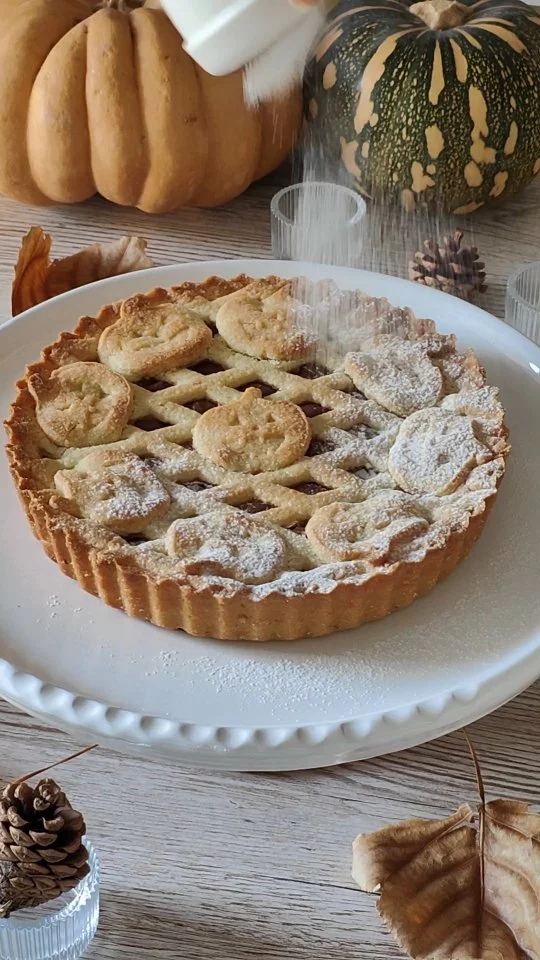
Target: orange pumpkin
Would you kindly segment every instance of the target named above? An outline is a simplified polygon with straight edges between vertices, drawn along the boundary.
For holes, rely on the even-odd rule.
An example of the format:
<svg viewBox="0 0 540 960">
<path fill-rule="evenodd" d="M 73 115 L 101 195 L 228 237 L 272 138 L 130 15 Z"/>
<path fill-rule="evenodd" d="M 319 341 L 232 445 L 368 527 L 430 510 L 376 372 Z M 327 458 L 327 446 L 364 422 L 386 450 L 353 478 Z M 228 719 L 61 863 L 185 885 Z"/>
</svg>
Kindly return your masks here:
<svg viewBox="0 0 540 960">
<path fill-rule="evenodd" d="M 301 110 L 300 94 L 297 90 L 286 99 L 251 111 L 243 103 L 241 73 L 218 79 L 202 71 L 183 50 L 181 38 L 153 0 L 0 0 L 0 193 L 33 204 L 81 202 L 97 192 L 118 205 L 135 206 L 147 212 L 171 211 L 185 205 L 217 206 L 239 195 L 250 183 L 271 171 L 284 160 L 298 134 Z"/>
</svg>

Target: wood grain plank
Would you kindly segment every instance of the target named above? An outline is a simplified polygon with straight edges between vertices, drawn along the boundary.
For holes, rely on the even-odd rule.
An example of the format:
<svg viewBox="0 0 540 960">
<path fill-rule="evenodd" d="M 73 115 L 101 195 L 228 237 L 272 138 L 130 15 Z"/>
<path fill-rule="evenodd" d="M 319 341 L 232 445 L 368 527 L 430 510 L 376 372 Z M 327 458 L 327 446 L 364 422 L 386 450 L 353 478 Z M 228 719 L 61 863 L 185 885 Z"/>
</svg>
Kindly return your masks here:
<svg viewBox="0 0 540 960">
<path fill-rule="evenodd" d="M 91 242 L 111 240 L 123 234 L 143 235 L 149 242 L 149 253 L 157 265 L 186 262 L 192 260 L 252 257 L 263 258 L 271 256 L 269 202 L 276 188 L 289 181 L 290 173 L 283 171 L 256 184 L 234 202 L 216 210 L 189 209 L 161 216 L 146 215 L 136 210 L 117 208 L 98 197 L 81 206 L 33 208 L 0 197 L 0 319 L 10 316 L 10 287 L 12 272 L 21 239 L 31 226 L 40 224 L 54 236 L 54 256 L 66 255 Z M 540 220 L 538 216 L 539 180 L 517 198 L 499 207 L 490 208 L 462 221 L 468 241 L 477 245 L 486 265 L 489 288 L 486 296 L 479 299 L 479 304 L 499 316 L 503 315 L 506 283 L 509 273 L 522 263 L 540 257 Z M 438 222 L 431 217 L 403 218 L 399 213 L 371 219 L 369 237 L 359 254 L 358 265 L 385 273 L 407 276 L 409 260 L 425 239 L 441 235 L 456 224 L 445 218 Z"/>
<path fill-rule="evenodd" d="M 199 773 L 157 761 L 117 756 L 102 748 L 61 769 L 63 786 L 86 813 L 89 830 L 103 859 L 102 922 L 88 957 L 103 960 L 138 958 L 152 960 L 199 957 L 205 960 L 247 960 L 258 955 L 266 960 L 350 960 L 393 960 L 401 956 L 379 921 L 375 901 L 356 890 L 350 878 L 350 844 L 356 834 L 408 816 L 443 816 L 464 799 L 475 802 L 476 792 L 473 772 L 463 736 L 460 732 L 401 754 L 321 771 L 266 775 Z M 512 703 L 469 728 L 482 762 L 488 795 L 522 797 L 540 806 L 540 682 Z M 2 741 L 2 777 L 14 777 L 39 762 L 51 761 L 73 748 L 70 738 L 0 702 Z"/>
</svg>

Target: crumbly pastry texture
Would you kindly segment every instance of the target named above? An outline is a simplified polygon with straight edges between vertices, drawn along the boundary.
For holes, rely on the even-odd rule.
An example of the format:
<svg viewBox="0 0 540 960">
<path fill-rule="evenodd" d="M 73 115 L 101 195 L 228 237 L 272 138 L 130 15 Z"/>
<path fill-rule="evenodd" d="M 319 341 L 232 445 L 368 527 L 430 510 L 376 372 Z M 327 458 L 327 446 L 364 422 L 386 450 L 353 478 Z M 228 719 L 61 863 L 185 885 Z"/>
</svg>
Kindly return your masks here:
<svg viewBox="0 0 540 960">
<path fill-rule="evenodd" d="M 509 448 L 502 404 L 472 351 L 459 352 L 454 336 L 439 334 L 433 322 L 357 291 L 342 295 L 333 284 L 240 277 L 155 290 L 103 308 L 97 317 L 83 317 L 72 333 L 62 333 L 20 382 L 7 426 L 9 464 L 27 517 L 49 556 L 86 590 L 127 613 L 162 626 L 223 639 L 276 640 L 325 635 L 385 616 L 429 591 L 463 559 L 480 534 L 504 473 Z M 337 309 L 344 328 L 325 349 L 323 366 L 314 336 L 313 310 Z"/>
</svg>

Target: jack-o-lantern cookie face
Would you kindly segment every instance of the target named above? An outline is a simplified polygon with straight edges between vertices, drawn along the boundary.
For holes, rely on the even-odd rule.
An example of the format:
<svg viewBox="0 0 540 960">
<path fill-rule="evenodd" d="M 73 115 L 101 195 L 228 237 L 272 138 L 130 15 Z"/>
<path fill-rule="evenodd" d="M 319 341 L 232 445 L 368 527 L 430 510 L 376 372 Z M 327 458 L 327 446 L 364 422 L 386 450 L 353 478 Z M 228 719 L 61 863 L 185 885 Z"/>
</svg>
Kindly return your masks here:
<svg viewBox="0 0 540 960">
<path fill-rule="evenodd" d="M 301 327 L 297 320 L 298 303 L 291 297 L 286 288 L 281 289 L 265 299 L 251 295 L 229 301 L 217 312 L 216 323 L 218 331 L 224 339 L 235 351 L 263 360 L 288 361 L 302 361 L 313 355 L 316 342 L 316 338 L 313 332 Z"/>
<path fill-rule="evenodd" d="M 329 562 L 361 560 L 373 565 L 392 561 L 396 549 L 406 543 L 410 543 L 427 531 L 429 524 L 415 499 L 397 491 L 390 491 L 376 495 L 361 503 L 334 503 L 318 509 L 307 524 L 306 532 L 321 559 Z"/>
<path fill-rule="evenodd" d="M 39 425 L 48 438 L 61 447 L 84 447 L 113 442 L 120 438 L 128 422 L 131 404 L 131 387 L 125 379 L 101 364 L 93 362 L 75 362 L 55 369 L 49 376 L 34 374 L 29 378 L 28 387 L 36 403 L 36 414 Z"/>
<path fill-rule="evenodd" d="M 247 515 L 234 516 L 222 510 L 203 514 L 198 517 L 176 520 L 168 530 L 166 541 L 169 555 L 182 561 L 182 568 L 186 573 L 199 576 L 216 576 L 235 580 L 248 584 L 264 583 L 274 579 L 286 568 L 286 545 L 278 532 L 263 525 Z"/>
<path fill-rule="evenodd" d="M 118 533 L 134 533 L 145 529 L 149 524 L 165 515 L 170 507 L 170 497 L 163 485 L 152 470 L 137 456 L 111 450 L 99 450 L 80 460 L 75 469 L 58 472 L 55 476 L 55 485 L 60 494 L 70 501 L 76 513 Z"/>
<path fill-rule="evenodd" d="M 130 380 L 152 377 L 177 367 L 185 367 L 204 357 L 212 338 L 211 330 L 201 318 L 192 314 L 184 303 L 159 298 L 149 302 L 144 296 L 134 296 L 122 304 L 119 319 L 102 333 L 99 342 L 99 355 L 101 362 Z"/>
<path fill-rule="evenodd" d="M 194 447 L 199 453 L 225 469 L 255 474 L 285 468 L 303 457 L 310 443 L 311 431 L 307 417 L 297 405 L 289 402 L 262 398 L 260 390 L 249 387 L 240 400 L 230 404 L 216 407 L 203 414 L 195 426 L 193 433 Z"/>
</svg>

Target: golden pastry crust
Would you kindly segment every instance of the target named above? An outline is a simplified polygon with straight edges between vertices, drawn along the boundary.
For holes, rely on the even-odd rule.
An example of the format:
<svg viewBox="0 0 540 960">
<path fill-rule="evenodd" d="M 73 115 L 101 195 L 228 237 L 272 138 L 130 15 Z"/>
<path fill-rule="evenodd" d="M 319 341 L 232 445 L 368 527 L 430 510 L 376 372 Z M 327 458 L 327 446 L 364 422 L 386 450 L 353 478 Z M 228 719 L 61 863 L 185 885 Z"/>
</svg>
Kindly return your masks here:
<svg viewBox="0 0 540 960">
<path fill-rule="evenodd" d="M 202 361 L 160 370 L 157 380 L 139 376 L 131 385 L 130 415 L 119 439 L 98 444 L 95 451 L 85 445 L 62 447 L 44 432 L 30 387 L 33 376 L 44 380 L 71 364 L 98 364 L 100 337 L 121 318 L 121 305 L 105 306 L 97 317 L 83 317 L 73 333 L 60 335 L 20 382 L 8 424 L 8 453 L 12 474 L 34 532 L 61 570 L 108 604 L 161 626 L 223 639 L 284 640 L 328 634 L 382 617 L 429 591 L 454 569 L 480 535 L 504 474 L 509 449 L 501 404 L 472 352 L 458 353 L 453 339 L 437 334 L 432 321 L 416 320 L 412 313 L 359 294 L 354 297 L 356 350 L 380 334 L 420 345 L 430 363 L 442 373 L 442 392 L 435 405 L 402 417 L 359 393 L 339 357 L 327 356 L 324 369 L 315 362 L 267 360 L 236 352 L 214 328 L 220 310 L 250 290 L 264 299 L 291 285 L 273 277 L 259 282 L 243 276 L 228 281 L 219 278 L 145 295 L 142 310 L 174 303 L 206 325 L 212 338 Z M 238 403 L 247 391 L 258 390 L 257 403 L 292 404 L 309 422 L 311 446 L 291 464 L 254 473 L 229 469 L 202 453 L 192 441 L 204 416 Z M 418 425 L 421 417 L 459 424 L 461 457 L 432 465 Z M 421 470 L 414 475 L 414 493 L 400 491 L 396 475 L 408 486 L 408 444 L 421 451 Z"/>
<path fill-rule="evenodd" d="M 165 296 L 160 300 L 156 299 L 150 302 L 142 295 L 136 295 L 123 302 L 121 306 L 119 319 L 103 331 L 99 341 L 98 352 L 100 361 L 130 380 L 157 375 L 172 368 L 187 366 L 203 357 L 212 339 L 211 331 L 204 321 L 191 313 L 183 303 L 172 301 Z"/>
<path fill-rule="evenodd" d="M 35 373 L 28 378 L 28 388 L 36 403 L 36 415 L 39 425 L 50 440 L 62 447 L 90 446 L 119 440 L 128 422 L 132 398 L 131 388 L 126 380 L 99 363 L 74 362 L 52 371 L 51 376 Z"/>
<path fill-rule="evenodd" d="M 264 400 L 258 388 L 248 388 L 239 401 L 206 411 L 196 423 L 193 432 L 193 444 L 198 453 L 225 469 L 254 474 L 285 468 L 303 457 L 310 444 L 311 432 L 308 419 L 298 406 L 287 401 Z"/>
</svg>

